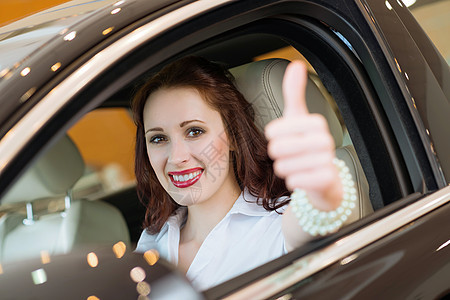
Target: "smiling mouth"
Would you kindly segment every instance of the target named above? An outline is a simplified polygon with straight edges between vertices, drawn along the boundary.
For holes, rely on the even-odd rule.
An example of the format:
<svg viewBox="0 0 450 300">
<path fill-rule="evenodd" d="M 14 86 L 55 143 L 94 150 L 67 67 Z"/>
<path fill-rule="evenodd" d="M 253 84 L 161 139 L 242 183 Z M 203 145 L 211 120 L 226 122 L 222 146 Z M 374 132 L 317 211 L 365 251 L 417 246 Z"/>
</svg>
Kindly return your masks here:
<svg viewBox="0 0 450 300">
<path fill-rule="evenodd" d="M 176 187 L 181 188 L 185 188 L 190 186 L 196 183 L 200 178 L 203 172 L 203 170 L 199 168 L 195 168 L 197 169 L 191 169 L 180 172 L 169 172 L 169 176 L 171 181 Z"/>
</svg>

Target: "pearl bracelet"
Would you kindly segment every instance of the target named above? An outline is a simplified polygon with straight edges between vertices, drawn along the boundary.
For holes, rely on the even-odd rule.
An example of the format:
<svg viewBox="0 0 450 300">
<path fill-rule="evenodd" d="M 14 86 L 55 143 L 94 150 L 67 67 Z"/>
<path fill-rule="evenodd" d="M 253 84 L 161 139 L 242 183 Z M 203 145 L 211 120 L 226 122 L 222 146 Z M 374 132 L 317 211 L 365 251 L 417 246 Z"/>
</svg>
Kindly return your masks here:
<svg viewBox="0 0 450 300">
<path fill-rule="evenodd" d="M 291 200 L 290 204 L 293 212 L 303 230 L 313 236 L 319 235 L 323 236 L 336 231 L 341 227 L 351 214 L 353 209 L 356 207 L 356 201 L 357 199 L 355 185 L 349 170 L 344 161 L 334 158 L 333 162 L 339 170 L 339 174 L 343 187 L 343 198 L 340 206 L 336 209 L 332 211 L 320 211 L 312 206 L 305 191 L 301 189 L 295 189 L 291 196 Z"/>
</svg>

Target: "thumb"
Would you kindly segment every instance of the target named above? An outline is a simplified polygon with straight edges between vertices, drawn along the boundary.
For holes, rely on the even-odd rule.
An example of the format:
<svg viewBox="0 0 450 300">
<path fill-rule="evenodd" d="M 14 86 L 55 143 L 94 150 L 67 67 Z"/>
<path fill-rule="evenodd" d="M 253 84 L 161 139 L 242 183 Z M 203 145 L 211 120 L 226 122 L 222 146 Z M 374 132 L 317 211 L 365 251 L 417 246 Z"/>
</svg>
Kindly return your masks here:
<svg viewBox="0 0 450 300">
<path fill-rule="evenodd" d="M 292 61 L 287 67 L 284 75 L 282 87 L 283 91 L 284 101 L 284 107 L 283 116 L 288 117 L 295 117 L 309 113 L 306 104 L 305 94 L 306 92 L 307 74 L 306 67 L 303 62 L 299 61 Z"/>
</svg>

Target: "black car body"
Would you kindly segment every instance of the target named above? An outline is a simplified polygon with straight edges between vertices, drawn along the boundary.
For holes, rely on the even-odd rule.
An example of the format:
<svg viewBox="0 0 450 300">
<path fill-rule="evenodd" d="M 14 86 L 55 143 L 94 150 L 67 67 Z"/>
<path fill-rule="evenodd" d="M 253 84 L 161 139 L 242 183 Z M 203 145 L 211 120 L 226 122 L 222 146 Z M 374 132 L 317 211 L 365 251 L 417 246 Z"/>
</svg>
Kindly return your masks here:
<svg viewBox="0 0 450 300">
<path fill-rule="evenodd" d="M 250 62 L 257 56 L 288 46 L 295 48 L 311 63 L 323 84 L 335 100 L 347 127 L 370 187 L 370 198 L 375 212 L 325 238 L 313 241 L 276 260 L 202 293 L 195 292 L 181 274 L 162 260 L 151 266 L 141 255 L 128 251 L 122 260 L 117 260 L 106 250 L 95 248 L 102 263 L 95 269 L 85 263 L 87 252 L 56 255 L 48 265 L 34 260 L 2 265 L 0 276 L 1 299 L 39 299 L 44 298 L 83 299 L 133 299 L 141 297 L 177 299 L 181 293 L 186 298 L 262 299 L 266 298 L 297 299 L 439 299 L 450 295 L 450 234 L 450 138 L 450 73 L 448 65 L 406 7 L 399 1 L 322 1 L 225 1 L 150 1 L 140 0 L 108 1 L 104 0 L 67 5 L 35 15 L 0 29 L 0 194 L 4 195 L 33 162 L 85 114 L 99 107 L 128 107 L 136 87 L 152 72 L 168 62 L 185 55 L 194 54 L 225 62 L 232 67 Z M 139 236 L 144 209 L 138 202 L 135 191 L 132 187 L 98 199 L 116 206 L 124 216 L 130 231 L 131 241 L 135 243 Z M 138 265 L 145 270 L 150 290 L 142 292 L 128 273 Z M 29 273 L 46 268 L 46 281 L 35 283 Z"/>
</svg>

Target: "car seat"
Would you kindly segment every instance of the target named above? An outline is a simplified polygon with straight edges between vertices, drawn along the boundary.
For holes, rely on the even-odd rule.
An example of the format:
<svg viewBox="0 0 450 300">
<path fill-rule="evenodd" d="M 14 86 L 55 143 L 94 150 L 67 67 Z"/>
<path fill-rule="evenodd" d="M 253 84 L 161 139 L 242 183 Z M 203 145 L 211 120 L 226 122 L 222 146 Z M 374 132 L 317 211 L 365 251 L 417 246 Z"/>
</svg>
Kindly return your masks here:
<svg viewBox="0 0 450 300">
<path fill-rule="evenodd" d="M 90 201 L 82 199 L 72 199 L 71 189 L 77 181 L 83 174 L 85 166 L 82 158 L 77 148 L 68 136 L 64 136 L 43 155 L 36 160 L 32 165 L 19 179 L 1 200 L 0 208 L 3 213 L 0 219 L 0 262 L 8 262 L 41 256 L 44 251 L 48 255 L 67 253 L 77 248 L 103 244 L 112 245 L 120 240 L 129 246 L 129 232 L 125 221 L 120 211 L 111 205 L 101 201 Z"/>
<path fill-rule="evenodd" d="M 266 124 L 272 120 L 282 116 L 283 107 L 282 82 L 285 70 L 290 61 L 282 59 L 268 59 L 250 63 L 230 69 L 230 71 L 235 78 L 235 83 L 237 87 L 247 100 L 252 104 L 255 111 L 255 121 L 258 127 L 263 130 Z M 357 206 L 354 213 L 348 218 L 345 224 L 351 223 L 374 211 L 369 196 L 369 186 L 366 178 L 354 148 L 351 144 L 343 145 L 344 135 L 343 127 L 336 114 L 334 109 L 326 99 L 313 80 L 309 76 L 306 91 L 306 99 L 308 108 L 311 113 L 318 113 L 323 115 L 327 121 L 336 146 L 336 156 L 346 162 L 355 181 L 358 195 L 358 199 Z"/>
</svg>

